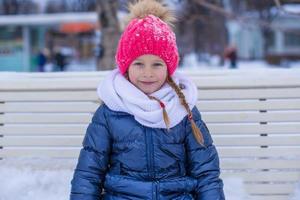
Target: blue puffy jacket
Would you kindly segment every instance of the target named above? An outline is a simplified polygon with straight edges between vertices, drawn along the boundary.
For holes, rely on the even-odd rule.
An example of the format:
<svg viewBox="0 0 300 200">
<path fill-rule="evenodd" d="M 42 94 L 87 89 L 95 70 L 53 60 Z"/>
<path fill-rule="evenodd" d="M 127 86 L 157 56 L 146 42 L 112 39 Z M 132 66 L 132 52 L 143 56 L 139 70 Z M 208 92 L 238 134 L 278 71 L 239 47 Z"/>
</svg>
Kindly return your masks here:
<svg viewBox="0 0 300 200">
<path fill-rule="evenodd" d="M 222 179 L 219 178 L 220 173 L 218 152 L 213 144 L 211 136 L 207 127 L 201 119 L 201 115 L 196 107 L 192 108 L 193 116 L 204 137 L 205 143 L 205 147 L 198 144 L 194 137 L 189 120 L 185 117 L 179 124 L 169 130 L 161 128 L 152 128 L 144 126 L 137 122 L 132 115 L 124 112 L 111 111 L 105 104 L 102 104 L 95 113 L 88 127 L 71 184 L 72 183 L 70 200 L 139 200 L 143 199 L 152 200 L 190 200 L 194 199 L 199 200 L 224 200 L 223 185 Z"/>
</svg>

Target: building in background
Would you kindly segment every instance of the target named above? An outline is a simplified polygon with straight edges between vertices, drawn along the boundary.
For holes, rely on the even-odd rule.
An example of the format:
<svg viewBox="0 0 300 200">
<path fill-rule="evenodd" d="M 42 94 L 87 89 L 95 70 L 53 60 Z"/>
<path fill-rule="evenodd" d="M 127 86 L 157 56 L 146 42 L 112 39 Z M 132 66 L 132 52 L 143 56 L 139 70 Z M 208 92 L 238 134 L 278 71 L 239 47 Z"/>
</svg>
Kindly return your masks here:
<svg viewBox="0 0 300 200">
<path fill-rule="evenodd" d="M 238 54 L 240 59 L 250 60 L 251 59 L 260 59 L 264 58 L 264 37 L 262 33 L 262 31 L 260 27 L 256 25 L 249 27 L 245 27 L 245 25 L 240 23 L 240 22 L 230 20 L 227 22 L 227 26 L 229 34 L 229 42 L 231 45 L 235 45 L 237 48 Z"/>
<path fill-rule="evenodd" d="M 266 54 L 266 58 L 269 63 L 275 64 L 279 64 L 284 66 L 288 66 L 288 62 L 295 60 L 300 60 L 300 22 L 299 24 L 300 19 L 300 15 L 281 15 L 272 22 L 272 26 L 276 27 L 272 33 L 269 38 L 270 42 L 269 46 L 268 46 Z M 292 5 L 293 9 L 300 13 L 300 5 Z M 288 7 L 289 5 L 283 6 Z"/>
<path fill-rule="evenodd" d="M 76 13 L 54 14 L 21 15 L 0 16 L 0 55 L 1 71 L 37 71 L 36 56 L 40 50 L 47 48 L 50 53 L 50 60 L 53 60 L 54 51 L 59 49 L 64 55 L 71 57 L 74 62 L 78 58 L 84 62 L 91 62 L 94 58 L 93 52 L 94 48 L 95 31 L 97 27 L 97 14 L 93 12 L 89 12 L 87 13 Z"/>
<path fill-rule="evenodd" d="M 242 23 L 235 20 L 228 20 L 227 25 L 229 33 L 229 39 L 230 43 L 236 45 L 241 59 L 267 59 L 267 61 L 273 64 L 279 64 L 288 60 L 300 60 L 300 15 L 295 15 L 284 13 L 279 13 L 269 24 L 270 28 L 268 34 L 264 35 L 262 27 L 258 25 L 259 18 L 254 16 L 247 19 L 247 23 Z M 300 5 L 287 5 L 289 4 L 283 6 L 283 9 L 287 8 L 292 7 L 294 12 L 300 13 Z M 274 10 L 278 12 L 277 8 L 270 8 Z"/>
</svg>

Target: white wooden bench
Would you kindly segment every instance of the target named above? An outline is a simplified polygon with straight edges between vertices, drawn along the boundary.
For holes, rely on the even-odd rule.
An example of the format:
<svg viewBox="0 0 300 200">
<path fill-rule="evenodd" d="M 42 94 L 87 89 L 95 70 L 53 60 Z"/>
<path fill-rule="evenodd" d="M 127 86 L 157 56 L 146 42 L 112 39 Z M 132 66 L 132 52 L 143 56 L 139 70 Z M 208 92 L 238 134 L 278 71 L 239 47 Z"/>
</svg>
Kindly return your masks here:
<svg viewBox="0 0 300 200">
<path fill-rule="evenodd" d="M 243 177 L 247 192 L 256 200 L 288 200 L 288 196 L 292 193 L 296 182 L 300 180 L 300 70 L 277 70 L 247 71 L 239 70 L 207 71 L 203 70 L 199 72 L 187 72 L 197 84 L 199 92 L 199 100 L 198 107 L 212 135 L 220 155 L 222 173 L 222 177 Z M 70 159 L 77 159 L 82 140 L 89 122 L 100 101 L 97 97 L 96 87 L 106 73 L 106 72 L 78 73 L 0 73 L 0 158 L 4 159 L 15 157 L 48 157 Z"/>
</svg>

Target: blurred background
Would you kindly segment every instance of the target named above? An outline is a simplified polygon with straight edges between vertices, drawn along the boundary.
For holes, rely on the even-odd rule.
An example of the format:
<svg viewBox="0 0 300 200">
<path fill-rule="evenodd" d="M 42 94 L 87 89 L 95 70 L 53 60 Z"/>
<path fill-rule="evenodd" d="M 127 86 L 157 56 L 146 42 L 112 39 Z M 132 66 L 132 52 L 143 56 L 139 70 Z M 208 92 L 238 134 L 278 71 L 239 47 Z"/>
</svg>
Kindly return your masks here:
<svg viewBox="0 0 300 200">
<path fill-rule="evenodd" d="M 114 57 L 116 46 L 124 25 L 123 21 L 127 11 L 126 6 L 129 1 L 123 0 L 114 1 L 96 0 L 0 0 L 0 71 L 36 72 L 41 71 L 51 72 L 58 71 L 95 71 L 111 69 L 115 67 Z M 300 68 L 300 0 L 246 0 L 242 1 L 236 0 L 165 0 L 164 2 L 174 10 L 178 19 L 175 30 L 180 53 L 180 69 L 195 69 L 206 68 L 210 69 L 263 68 Z"/>
</svg>

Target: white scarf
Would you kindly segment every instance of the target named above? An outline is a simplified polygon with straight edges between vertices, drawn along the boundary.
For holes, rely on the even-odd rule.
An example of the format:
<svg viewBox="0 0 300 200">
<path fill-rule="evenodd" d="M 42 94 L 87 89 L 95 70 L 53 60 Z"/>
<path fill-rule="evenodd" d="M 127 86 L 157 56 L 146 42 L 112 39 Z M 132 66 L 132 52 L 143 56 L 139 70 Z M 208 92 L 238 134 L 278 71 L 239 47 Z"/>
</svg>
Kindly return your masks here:
<svg viewBox="0 0 300 200">
<path fill-rule="evenodd" d="M 154 128 L 166 128 L 166 125 L 163 119 L 163 111 L 159 104 L 156 100 L 149 99 L 149 97 L 129 81 L 120 73 L 118 69 L 115 69 L 110 72 L 98 86 L 97 91 L 99 98 L 112 110 L 126 112 L 134 116 L 135 120 L 136 120 L 143 125 Z M 177 95 L 173 88 L 166 82 L 161 88 L 150 95 L 157 98 L 165 104 L 165 108 L 170 120 L 170 128 L 171 128 L 178 124 L 187 114 L 187 112 L 181 104 Z M 197 86 L 186 77 L 176 72 L 172 77 L 174 81 L 177 85 L 181 84 L 185 85 L 182 91 L 191 110 L 196 105 L 197 101 Z"/>
</svg>

